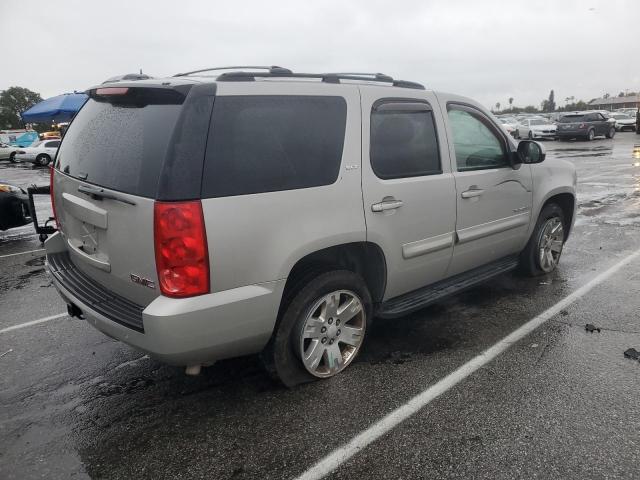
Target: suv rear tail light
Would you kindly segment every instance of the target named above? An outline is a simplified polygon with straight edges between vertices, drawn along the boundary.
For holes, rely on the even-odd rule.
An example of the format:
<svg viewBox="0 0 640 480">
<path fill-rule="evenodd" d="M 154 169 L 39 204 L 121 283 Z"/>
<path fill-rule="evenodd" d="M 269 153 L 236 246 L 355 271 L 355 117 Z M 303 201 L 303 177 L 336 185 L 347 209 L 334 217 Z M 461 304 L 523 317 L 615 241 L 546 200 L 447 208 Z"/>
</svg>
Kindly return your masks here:
<svg viewBox="0 0 640 480">
<path fill-rule="evenodd" d="M 581 123 L 579 126 L 580 129 L 582 129 L 586 128 L 586 124 L 585 123 Z"/>
<path fill-rule="evenodd" d="M 56 224 L 56 229 L 58 226 L 58 222 L 55 205 L 54 188 L 54 173 L 55 169 L 52 165 L 50 168 L 50 196 L 52 209 L 54 220 Z"/>
<path fill-rule="evenodd" d="M 155 202 L 154 209 L 154 232 L 156 265 L 161 293 L 166 296 L 181 298 L 209 293 L 209 269 L 208 250 L 201 201 L 189 201 L 187 202 Z"/>
</svg>

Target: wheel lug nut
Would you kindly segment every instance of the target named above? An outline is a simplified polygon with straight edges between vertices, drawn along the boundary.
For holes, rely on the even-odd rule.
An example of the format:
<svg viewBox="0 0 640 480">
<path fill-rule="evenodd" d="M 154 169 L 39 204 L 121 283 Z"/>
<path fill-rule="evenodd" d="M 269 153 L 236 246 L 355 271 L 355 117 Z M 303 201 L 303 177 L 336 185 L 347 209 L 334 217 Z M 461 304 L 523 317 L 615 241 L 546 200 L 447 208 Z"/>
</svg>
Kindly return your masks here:
<svg viewBox="0 0 640 480">
<path fill-rule="evenodd" d="M 334 341 L 332 338 L 329 342 L 330 346 L 331 345 L 335 342 Z"/>
<path fill-rule="evenodd" d="M 338 319 L 336 319 L 336 326 L 339 326 L 340 324 L 340 320 Z"/>
<path fill-rule="evenodd" d="M 339 336 L 341 332 L 341 331 L 339 328 L 336 333 L 336 336 Z"/>
<path fill-rule="evenodd" d="M 327 329 L 326 327 L 322 327 L 321 329 L 321 333 L 325 333 Z"/>
<path fill-rule="evenodd" d="M 324 344 L 327 342 L 327 338 L 325 337 L 324 336 L 321 340 L 321 343 Z"/>
<path fill-rule="evenodd" d="M 328 324 L 332 324 L 333 322 L 333 318 L 329 318 L 328 320 Z"/>
</svg>

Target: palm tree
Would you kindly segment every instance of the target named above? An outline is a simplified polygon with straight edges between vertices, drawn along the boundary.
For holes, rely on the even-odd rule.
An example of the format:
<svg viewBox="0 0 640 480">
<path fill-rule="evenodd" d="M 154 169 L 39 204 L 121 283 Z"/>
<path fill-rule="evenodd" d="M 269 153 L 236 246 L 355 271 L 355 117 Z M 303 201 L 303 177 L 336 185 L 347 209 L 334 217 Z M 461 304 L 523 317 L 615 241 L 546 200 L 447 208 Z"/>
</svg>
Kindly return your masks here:
<svg viewBox="0 0 640 480">
<path fill-rule="evenodd" d="M 511 96 L 508 100 L 510 108 L 511 111 L 513 108 L 513 104 L 514 98 L 512 97 Z"/>
<path fill-rule="evenodd" d="M 496 111 L 499 111 L 500 109 L 500 104 L 501 106 L 500 102 L 497 102 L 495 106 L 496 107 Z"/>
</svg>

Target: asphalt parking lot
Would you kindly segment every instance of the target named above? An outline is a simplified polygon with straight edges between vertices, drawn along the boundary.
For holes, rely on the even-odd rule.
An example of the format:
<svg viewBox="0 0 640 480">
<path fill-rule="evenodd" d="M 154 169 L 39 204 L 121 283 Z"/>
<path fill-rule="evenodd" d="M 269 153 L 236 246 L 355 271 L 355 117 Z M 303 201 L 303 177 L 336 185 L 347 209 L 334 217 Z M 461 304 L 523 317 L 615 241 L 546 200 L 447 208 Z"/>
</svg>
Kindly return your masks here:
<svg viewBox="0 0 640 480">
<path fill-rule="evenodd" d="M 287 390 L 270 381 L 254 357 L 227 360 L 205 369 L 199 377 L 186 377 L 182 370 L 159 363 L 63 314 L 67 310 L 46 276 L 41 246 L 31 225 L 0 233 L 0 479 L 62 478 L 179 478 L 260 479 L 315 478 L 326 473 L 328 478 L 573 478 L 631 478 L 640 475 L 640 362 L 625 358 L 622 352 L 632 347 L 640 351 L 640 255 L 632 256 L 640 250 L 640 167 L 633 165 L 632 150 L 640 135 L 619 132 L 613 140 L 599 139 L 592 142 L 545 142 L 548 163 L 562 157 L 575 163 L 579 177 L 579 206 L 576 224 L 557 271 L 547 277 L 532 279 L 509 274 L 403 319 L 376 321 L 356 362 L 336 378 Z M 397 408 L 480 357 L 481 366 L 445 386 L 404 421 L 397 421 Z M 1 162 L 0 180 L 23 186 L 48 182 L 48 171 Z M 537 318 L 540 326 L 488 360 L 481 354 L 524 325 Z M 379 436 L 357 437 L 390 413 L 393 425 Z M 334 461 L 311 468 L 337 449 Z M 38 201 L 39 212 L 47 213 L 47 198 Z M 355 438 L 362 438 L 351 450 L 342 448 Z M 585 331 L 585 324 L 592 324 L 601 330 Z M 25 324 L 55 316 L 41 323 Z"/>
</svg>

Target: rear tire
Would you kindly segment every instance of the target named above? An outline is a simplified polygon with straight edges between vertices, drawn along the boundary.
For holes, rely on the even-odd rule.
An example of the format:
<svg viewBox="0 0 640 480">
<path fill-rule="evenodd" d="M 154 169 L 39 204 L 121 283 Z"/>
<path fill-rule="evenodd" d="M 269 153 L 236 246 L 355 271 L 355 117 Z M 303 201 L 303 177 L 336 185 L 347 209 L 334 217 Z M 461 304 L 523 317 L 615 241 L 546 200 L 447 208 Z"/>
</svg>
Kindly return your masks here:
<svg viewBox="0 0 640 480">
<path fill-rule="evenodd" d="M 364 341 L 366 331 L 371 322 L 372 310 L 372 300 L 364 280 L 353 272 L 345 270 L 335 270 L 317 275 L 305 284 L 290 300 L 287 305 L 282 305 L 278 323 L 273 335 L 261 355 L 262 361 L 270 375 L 288 387 L 324 378 L 329 378 L 343 371 L 356 357 Z"/>
<path fill-rule="evenodd" d="M 532 131 L 529 131 L 528 134 L 528 139 L 531 140 L 533 139 L 533 136 Z"/>
<path fill-rule="evenodd" d="M 519 130 L 516 130 L 514 134 L 514 138 L 519 139 L 520 139 L 520 135 Z"/>
<path fill-rule="evenodd" d="M 41 154 L 37 156 L 35 161 L 36 165 L 43 166 L 47 166 L 51 161 L 51 157 L 50 159 L 49 155 L 43 154 Z"/>
<path fill-rule="evenodd" d="M 610 128 L 607 134 L 606 133 L 606 138 L 611 139 L 615 136 L 616 131 L 614 127 Z"/>
<path fill-rule="evenodd" d="M 542 209 L 533 232 L 525 248 L 521 253 L 519 267 L 522 273 L 531 277 L 547 274 L 553 272 L 558 265 L 562 251 L 565 239 L 565 222 L 563 210 L 557 204 L 549 203 Z"/>
<path fill-rule="evenodd" d="M 10 164 L 11 163 L 17 163 L 15 159 L 16 152 L 12 152 L 9 157 Z"/>
<path fill-rule="evenodd" d="M 587 141 L 593 141 L 595 137 L 595 133 L 594 129 L 590 129 L 587 134 L 587 138 L 586 136 Z"/>
</svg>

